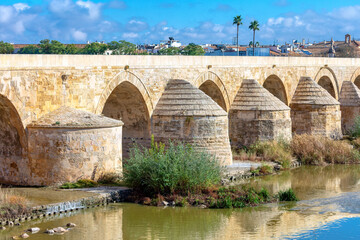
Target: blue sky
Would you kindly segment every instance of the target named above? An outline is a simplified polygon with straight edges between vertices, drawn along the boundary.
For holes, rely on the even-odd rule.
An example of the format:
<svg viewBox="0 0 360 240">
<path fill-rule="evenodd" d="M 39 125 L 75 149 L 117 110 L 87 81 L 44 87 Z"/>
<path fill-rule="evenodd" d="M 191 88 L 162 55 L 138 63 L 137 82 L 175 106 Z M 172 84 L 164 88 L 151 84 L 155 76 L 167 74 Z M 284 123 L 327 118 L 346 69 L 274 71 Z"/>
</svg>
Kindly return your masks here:
<svg viewBox="0 0 360 240">
<path fill-rule="evenodd" d="M 25 0 L 21 1 L 0 0 L 0 40 L 16 43 L 36 43 L 45 38 L 58 40 L 65 43 L 83 43 L 87 41 L 100 41 L 125 40 L 137 43 L 157 43 L 172 36 L 184 43 L 231 43 L 236 34 L 236 27 L 232 25 L 232 20 L 235 15 L 241 15 L 244 20 L 244 25 L 240 27 L 239 42 L 247 45 L 252 39 L 252 33 L 248 28 L 249 22 L 256 19 L 260 22 L 260 30 L 257 34 L 257 41 L 263 44 L 272 43 L 277 40 L 280 44 L 293 39 L 316 41 L 328 40 L 332 37 L 343 41 L 345 33 L 349 33 L 360 39 L 360 1 L 350 0 L 304 0 L 300 1 L 286 0 L 260 0 L 256 1 L 234 0 L 215 0 L 211 1 L 199 0 L 180 0 L 176 1 L 164 0 L 153 1 L 149 0 L 51 0 Z"/>
</svg>

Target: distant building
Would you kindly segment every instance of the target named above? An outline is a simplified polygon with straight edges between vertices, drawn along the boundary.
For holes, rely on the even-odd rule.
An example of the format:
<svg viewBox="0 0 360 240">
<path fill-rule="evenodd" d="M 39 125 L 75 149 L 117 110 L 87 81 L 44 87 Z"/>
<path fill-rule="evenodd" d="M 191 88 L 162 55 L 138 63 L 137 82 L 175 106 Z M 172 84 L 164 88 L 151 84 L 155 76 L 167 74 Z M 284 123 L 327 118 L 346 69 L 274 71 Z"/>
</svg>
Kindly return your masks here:
<svg viewBox="0 0 360 240">
<path fill-rule="evenodd" d="M 173 37 L 169 37 L 169 40 L 165 40 L 160 42 L 160 45 L 164 45 L 165 48 L 171 47 L 175 47 L 180 48 L 182 45 L 180 41 L 179 40 L 175 40 Z"/>
<path fill-rule="evenodd" d="M 251 47 L 247 48 L 246 53 L 247 56 L 270 56 L 270 48 L 262 48 L 256 47 L 255 50 L 255 55 L 253 54 L 254 52 L 253 53 L 253 48 L 249 48 Z"/>
</svg>

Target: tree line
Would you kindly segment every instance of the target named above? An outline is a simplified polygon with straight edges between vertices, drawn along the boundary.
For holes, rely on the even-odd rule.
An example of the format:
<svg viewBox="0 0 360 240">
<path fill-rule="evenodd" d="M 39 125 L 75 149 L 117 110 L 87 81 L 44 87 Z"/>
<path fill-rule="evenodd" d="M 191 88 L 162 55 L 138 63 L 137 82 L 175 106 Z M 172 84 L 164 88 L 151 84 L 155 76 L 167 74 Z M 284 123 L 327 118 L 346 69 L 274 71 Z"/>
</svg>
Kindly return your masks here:
<svg viewBox="0 0 360 240">
<path fill-rule="evenodd" d="M 16 53 L 21 54 L 79 54 L 102 55 L 108 50 L 110 50 L 112 55 L 146 55 L 150 54 L 146 51 L 140 51 L 135 44 L 123 40 L 117 41 L 112 41 L 108 43 L 103 43 L 95 42 L 88 44 L 86 44 L 84 48 L 80 48 L 73 44 L 64 44 L 56 40 L 45 39 L 40 41 L 40 43 L 35 45 L 29 45 L 22 48 Z M 202 47 L 193 43 L 191 43 L 183 49 L 172 47 L 160 49 L 157 54 L 162 55 L 204 55 L 205 53 Z M 0 41 L 0 54 L 10 54 L 14 53 L 14 46 L 11 44 L 6 42 Z"/>
</svg>

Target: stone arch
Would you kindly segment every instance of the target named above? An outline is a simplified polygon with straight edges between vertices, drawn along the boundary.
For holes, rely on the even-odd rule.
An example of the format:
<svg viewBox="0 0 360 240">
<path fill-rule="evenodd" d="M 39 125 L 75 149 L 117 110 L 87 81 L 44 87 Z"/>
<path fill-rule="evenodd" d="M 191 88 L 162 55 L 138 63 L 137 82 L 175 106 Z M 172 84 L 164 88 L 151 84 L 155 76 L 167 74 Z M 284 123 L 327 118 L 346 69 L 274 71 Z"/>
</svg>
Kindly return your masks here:
<svg viewBox="0 0 360 240">
<path fill-rule="evenodd" d="M 316 82 L 330 93 L 334 98 L 338 100 L 339 92 L 339 87 L 338 82 L 336 78 L 336 76 L 332 69 L 327 67 L 322 67 L 316 75 L 314 79 L 315 79 Z"/>
<path fill-rule="evenodd" d="M 277 75 L 273 74 L 269 76 L 268 76 L 264 82 L 262 86 L 266 89 L 276 97 L 286 104 L 287 106 L 288 104 L 288 97 L 287 92 L 285 86 L 281 80 Z"/>
<path fill-rule="evenodd" d="M 318 84 L 321 86 L 331 94 L 331 96 L 335 98 L 336 100 L 335 90 L 329 77 L 327 76 L 323 76 L 319 79 Z"/>
<path fill-rule="evenodd" d="M 106 87 L 102 93 L 101 95 L 95 111 L 96 114 L 101 114 L 105 105 L 106 102 L 113 91 L 119 85 L 124 82 L 128 82 L 135 86 L 142 96 L 142 97 L 146 104 L 149 115 L 151 115 L 153 111 L 153 104 L 150 96 L 149 91 L 143 82 L 134 74 L 128 71 L 123 71 L 115 76 Z"/>
<path fill-rule="evenodd" d="M 97 113 L 101 113 L 106 116 L 116 119 L 120 119 L 124 122 L 123 131 L 123 157 L 126 158 L 129 156 L 129 149 L 133 144 L 135 142 L 140 145 L 147 146 L 150 139 L 150 118 L 152 110 L 152 104 L 147 90 L 140 80 L 133 74 L 128 72 L 126 72 L 121 74 L 110 83 L 102 96 L 107 96 L 106 100 L 103 104 L 99 102 Z"/>
<path fill-rule="evenodd" d="M 353 82 L 360 90 L 360 68 L 358 68 L 353 74 L 351 78 L 351 82 Z"/>
<path fill-rule="evenodd" d="M 8 98 L 1 94 L 0 95 L 0 145 L 5 141 L 11 142 L 15 145 L 21 156 L 22 155 L 26 154 L 27 150 L 27 138 L 24 126 L 23 125 L 22 120 L 16 108 Z M 0 146 L 0 156 L 3 150 Z M 13 146 L 10 143 L 9 146 Z"/>
<path fill-rule="evenodd" d="M 221 107 L 227 112 L 229 109 L 230 105 L 230 101 L 227 90 L 224 84 L 218 75 L 213 72 L 209 71 L 200 75 L 195 81 L 194 85 L 204 92 L 209 96 Z"/>
<path fill-rule="evenodd" d="M 0 94 L 0 183 L 21 184 L 24 180 L 23 175 L 28 169 L 28 163 L 26 162 L 27 146 L 27 138 L 25 130 L 20 116 L 17 110 L 10 100 L 6 97 Z"/>
</svg>

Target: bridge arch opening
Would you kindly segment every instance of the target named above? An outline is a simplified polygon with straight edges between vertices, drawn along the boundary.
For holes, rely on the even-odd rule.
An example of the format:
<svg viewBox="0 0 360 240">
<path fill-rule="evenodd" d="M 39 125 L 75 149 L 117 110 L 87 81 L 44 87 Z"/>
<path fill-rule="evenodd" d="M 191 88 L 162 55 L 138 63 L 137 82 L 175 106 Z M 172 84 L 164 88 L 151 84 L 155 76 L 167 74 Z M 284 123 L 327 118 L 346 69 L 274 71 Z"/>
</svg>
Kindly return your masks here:
<svg viewBox="0 0 360 240">
<path fill-rule="evenodd" d="M 267 77 L 263 85 L 264 88 L 266 89 L 276 97 L 286 104 L 287 106 L 288 104 L 288 103 L 286 91 L 285 87 L 283 83 L 279 77 L 275 75 L 269 75 L 271 76 Z"/>
<path fill-rule="evenodd" d="M 357 76 L 354 82 L 354 83 L 360 90 L 360 75 L 358 76 Z"/>
<path fill-rule="evenodd" d="M 212 81 L 210 80 L 208 80 L 206 81 L 200 85 L 199 89 L 214 100 L 220 107 L 226 111 L 227 111 L 226 103 L 221 91 L 217 85 Z"/>
<path fill-rule="evenodd" d="M 144 99 L 141 93 L 137 87 L 128 81 L 124 81 L 117 86 L 111 93 L 105 103 L 102 114 L 108 117 L 121 120 L 124 124 L 123 129 L 123 158 L 129 157 L 130 148 L 136 143 L 140 145 L 147 146 L 150 140 L 150 115 Z"/>
<path fill-rule="evenodd" d="M 327 76 L 323 76 L 319 79 L 318 83 L 319 85 L 329 92 L 332 97 L 336 99 L 335 89 L 330 78 Z"/>
<path fill-rule="evenodd" d="M 16 109 L 9 99 L 4 96 L 0 94 L 0 182 L 5 183 L 19 183 L 23 180 L 19 178 L 19 169 L 23 168 L 23 171 L 25 171 L 24 166 L 20 166 L 23 157 L 27 150 L 26 136 L 24 128 L 20 117 Z"/>
</svg>

